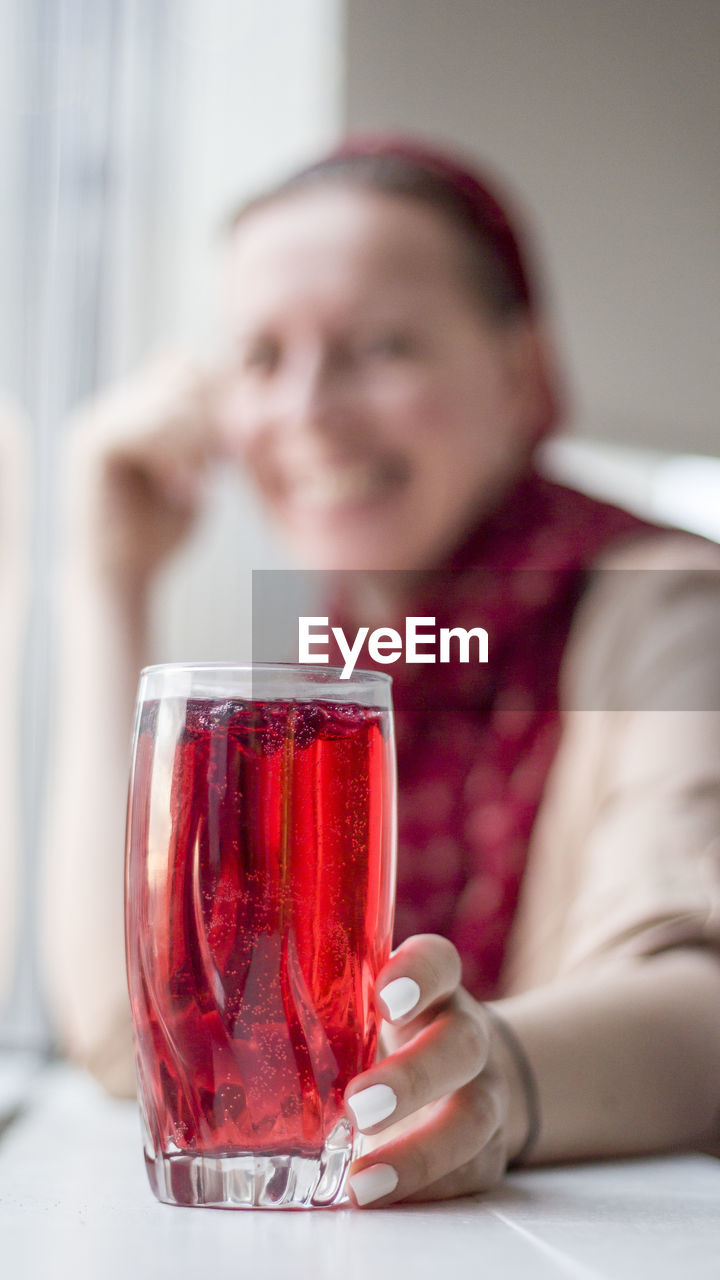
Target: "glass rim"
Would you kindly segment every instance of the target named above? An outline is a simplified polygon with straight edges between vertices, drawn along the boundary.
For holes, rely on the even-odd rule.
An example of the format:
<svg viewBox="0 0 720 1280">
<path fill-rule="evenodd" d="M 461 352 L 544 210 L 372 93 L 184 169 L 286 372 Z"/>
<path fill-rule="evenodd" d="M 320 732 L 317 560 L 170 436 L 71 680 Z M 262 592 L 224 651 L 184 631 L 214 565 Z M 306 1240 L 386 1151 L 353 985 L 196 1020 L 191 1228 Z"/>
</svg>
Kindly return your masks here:
<svg viewBox="0 0 720 1280">
<path fill-rule="evenodd" d="M 155 663 L 141 668 L 138 676 L 143 677 L 175 672 L 187 672 L 240 673 L 244 675 L 281 674 L 301 674 L 306 672 L 310 675 L 326 677 L 329 684 L 340 680 L 346 686 L 361 682 L 374 682 L 392 686 L 392 678 L 389 674 L 357 667 L 346 677 L 342 677 L 343 667 L 305 663 L 273 663 L 269 662 L 249 663 L 237 663 L 217 661 L 181 661 L 179 662 Z"/>
</svg>

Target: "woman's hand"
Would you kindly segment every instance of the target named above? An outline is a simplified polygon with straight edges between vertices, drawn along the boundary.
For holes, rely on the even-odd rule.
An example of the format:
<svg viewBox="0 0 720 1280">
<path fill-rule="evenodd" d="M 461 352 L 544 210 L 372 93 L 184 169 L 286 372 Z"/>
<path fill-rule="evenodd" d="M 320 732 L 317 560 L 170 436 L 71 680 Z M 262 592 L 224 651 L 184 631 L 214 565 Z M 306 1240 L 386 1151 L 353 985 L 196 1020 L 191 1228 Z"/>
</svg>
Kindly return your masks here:
<svg viewBox="0 0 720 1280">
<path fill-rule="evenodd" d="M 377 978 L 376 993 L 387 1018 L 381 1039 L 389 1054 L 353 1081 L 346 1091 L 346 1104 L 357 1127 L 371 1139 L 350 1170 L 349 1188 L 356 1205 L 384 1206 L 399 1201 L 440 1199 L 487 1190 L 502 1179 L 508 1163 L 523 1147 L 529 1126 L 527 1099 L 517 1064 L 487 1012 L 460 985 L 460 957 L 450 942 L 436 935 L 418 935 L 401 944 Z"/>
<path fill-rule="evenodd" d="M 76 541 L 91 558 L 92 566 L 104 575 L 132 585 L 143 585 L 188 533 L 200 511 L 210 463 L 219 451 L 214 420 L 214 383 L 208 373 L 187 360 L 174 357 L 155 362 L 137 376 L 110 391 L 86 408 L 71 425 L 68 434 L 67 516 Z"/>
</svg>

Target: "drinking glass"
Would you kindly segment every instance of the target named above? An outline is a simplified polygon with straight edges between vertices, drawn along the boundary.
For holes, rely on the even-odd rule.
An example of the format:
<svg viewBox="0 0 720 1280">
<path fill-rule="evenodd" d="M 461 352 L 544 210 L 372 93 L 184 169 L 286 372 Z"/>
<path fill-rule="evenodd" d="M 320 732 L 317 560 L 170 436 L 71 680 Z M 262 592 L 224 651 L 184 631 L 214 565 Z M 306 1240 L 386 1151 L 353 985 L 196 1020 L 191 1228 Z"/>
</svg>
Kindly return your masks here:
<svg viewBox="0 0 720 1280">
<path fill-rule="evenodd" d="M 380 1018 L 373 996 L 374 981 L 390 950 L 395 882 L 395 762 L 389 678 L 359 671 L 347 680 L 328 667 L 185 664 L 149 667 L 140 676 L 129 799 L 126 868 L 126 945 L 145 1156 L 150 1183 L 158 1198 L 167 1203 L 224 1207 L 326 1206 L 341 1201 L 355 1138 L 343 1106 L 344 1088 L 375 1059 Z"/>
</svg>

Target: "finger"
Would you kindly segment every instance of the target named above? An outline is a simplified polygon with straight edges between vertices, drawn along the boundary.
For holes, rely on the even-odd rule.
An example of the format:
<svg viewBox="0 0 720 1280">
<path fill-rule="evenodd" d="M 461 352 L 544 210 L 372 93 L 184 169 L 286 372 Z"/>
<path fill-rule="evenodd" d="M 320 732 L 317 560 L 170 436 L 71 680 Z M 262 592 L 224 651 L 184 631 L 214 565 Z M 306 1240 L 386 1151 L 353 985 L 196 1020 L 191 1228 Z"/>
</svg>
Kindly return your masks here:
<svg viewBox="0 0 720 1280">
<path fill-rule="evenodd" d="M 106 391 L 79 411 L 69 429 L 69 441 L 82 456 L 87 448 L 92 459 L 95 455 L 139 460 L 158 451 L 161 455 L 171 449 L 184 456 L 200 458 L 206 454 L 216 435 L 212 410 L 214 381 L 211 372 L 192 360 L 177 357 L 153 361 L 137 374 Z"/>
<path fill-rule="evenodd" d="M 397 1138 L 376 1147 L 352 1164 L 347 1187 L 357 1207 L 380 1207 L 403 1200 L 427 1195 L 445 1179 L 452 1179 L 457 1171 L 477 1160 L 499 1130 L 499 1107 L 492 1091 L 476 1081 L 434 1105 L 426 1118 Z"/>
<path fill-rule="evenodd" d="M 353 1080 L 346 1093 L 346 1102 L 358 1128 L 365 1133 L 374 1133 L 461 1088 L 480 1074 L 486 1063 L 489 1050 L 489 1036 L 486 1024 L 469 1010 L 455 1004 L 438 1015 L 401 1048 Z"/>
<path fill-rule="evenodd" d="M 380 973 L 376 983 L 376 991 L 382 1015 L 394 1025 L 404 1026 L 427 1010 L 452 994 L 457 988 L 461 979 L 461 962 L 455 947 L 446 939 L 438 935 L 427 934 L 412 936 L 398 947 Z"/>
<path fill-rule="evenodd" d="M 113 456 L 108 459 L 106 473 L 108 481 L 116 492 L 129 498 L 131 502 L 139 500 L 152 504 L 157 502 L 166 503 L 181 512 L 193 510 L 200 505 L 207 489 L 208 477 L 207 468 L 200 464 L 193 464 L 169 450 L 163 454 L 156 449 L 143 457 Z"/>
<path fill-rule="evenodd" d="M 180 508 L 194 508 L 200 504 L 208 489 L 211 464 L 216 457 L 211 434 L 200 407 L 188 404 L 173 414 L 168 406 L 164 418 L 148 429 L 146 436 L 123 441 L 108 449 L 105 460 L 106 475 L 115 483 L 129 486 L 135 490 L 147 487 Z"/>
<path fill-rule="evenodd" d="M 157 481 L 167 499 L 180 510 L 192 511 L 201 506 L 208 495 L 210 487 L 210 473 L 207 465 L 202 464 L 190 465 L 174 464 L 164 465 L 158 472 Z"/>
<path fill-rule="evenodd" d="M 498 1129 L 483 1149 L 469 1161 L 433 1183 L 404 1198 L 409 1202 L 424 1202 L 449 1199 L 486 1192 L 497 1186 L 503 1179 L 507 1166 L 507 1147 L 502 1131 Z"/>
</svg>

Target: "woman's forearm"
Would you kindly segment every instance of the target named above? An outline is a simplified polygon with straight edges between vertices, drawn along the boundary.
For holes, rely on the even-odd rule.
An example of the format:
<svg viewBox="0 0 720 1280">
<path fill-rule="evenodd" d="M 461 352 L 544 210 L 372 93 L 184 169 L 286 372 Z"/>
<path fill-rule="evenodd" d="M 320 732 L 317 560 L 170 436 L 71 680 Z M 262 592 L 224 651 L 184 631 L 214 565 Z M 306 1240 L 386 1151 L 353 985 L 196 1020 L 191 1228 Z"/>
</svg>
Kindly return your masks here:
<svg viewBox="0 0 720 1280">
<path fill-rule="evenodd" d="M 529 1160 L 533 1163 L 591 1157 L 608 1157 L 697 1145 L 716 1139 L 720 1114 L 720 960 L 708 951 L 690 949 L 673 951 L 554 984 L 497 1002 L 496 1008 L 517 1034 L 534 1072 L 539 1094 L 540 1134 Z"/>
<path fill-rule="evenodd" d="M 123 863 L 125 814 L 133 707 L 138 671 L 146 658 L 147 632 L 145 593 L 134 584 L 108 580 L 81 557 L 61 575 L 59 609 L 58 698 L 54 713 L 55 726 L 46 841 L 41 920 L 41 943 L 49 1005 L 62 1046 L 69 1055 L 85 1064 L 111 1088 L 122 1093 L 132 1087 L 129 1020 L 125 982 L 123 923 Z"/>
<path fill-rule="evenodd" d="M 160 360 L 80 411 L 66 427 L 62 495 L 62 544 L 57 585 L 58 650 L 54 728 L 41 935 L 48 1000 L 64 1049 L 87 1065 L 111 1088 L 131 1089 L 129 1013 L 125 981 L 123 922 L 124 831 L 133 708 L 139 669 L 147 660 L 148 590 L 157 572 L 191 530 L 203 504 L 203 480 L 218 451 L 213 417 L 214 377 L 184 358 Z"/>
</svg>

